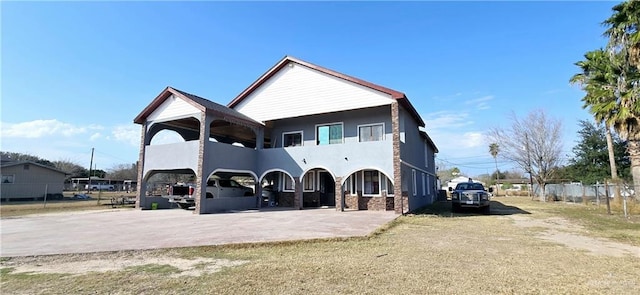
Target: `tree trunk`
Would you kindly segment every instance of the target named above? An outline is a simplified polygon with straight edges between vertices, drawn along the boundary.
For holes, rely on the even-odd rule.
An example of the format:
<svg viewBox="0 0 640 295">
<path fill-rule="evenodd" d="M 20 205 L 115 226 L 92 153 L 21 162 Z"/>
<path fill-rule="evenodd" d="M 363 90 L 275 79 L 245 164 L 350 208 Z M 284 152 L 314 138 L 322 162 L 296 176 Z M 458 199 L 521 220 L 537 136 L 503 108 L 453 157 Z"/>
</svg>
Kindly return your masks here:
<svg viewBox="0 0 640 295">
<path fill-rule="evenodd" d="M 640 140 L 633 135 L 633 138 L 629 138 L 628 143 L 628 150 L 630 158 L 631 164 L 631 172 L 633 179 L 633 187 L 636 200 L 640 201 Z"/>
<path fill-rule="evenodd" d="M 609 126 L 605 124 L 605 135 L 607 143 L 608 154 L 609 158 L 611 175 L 612 181 L 615 185 L 615 192 L 614 197 L 616 198 L 620 197 L 620 181 L 618 180 L 617 169 L 614 150 L 613 141 L 610 128 Z"/>
<path fill-rule="evenodd" d="M 545 183 L 539 183 L 541 193 L 540 197 L 540 201 L 542 202 L 546 202 L 545 191 L 545 185 L 546 187 Z"/>
<path fill-rule="evenodd" d="M 613 141 L 610 129 L 608 125 L 605 125 L 605 133 L 609 158 L 611 172 L 611 176 L 614 181 L 618 178 L 617 173 L 617 169 L 615 159 L 614 149 L 613 145 Z"/>
</svg>

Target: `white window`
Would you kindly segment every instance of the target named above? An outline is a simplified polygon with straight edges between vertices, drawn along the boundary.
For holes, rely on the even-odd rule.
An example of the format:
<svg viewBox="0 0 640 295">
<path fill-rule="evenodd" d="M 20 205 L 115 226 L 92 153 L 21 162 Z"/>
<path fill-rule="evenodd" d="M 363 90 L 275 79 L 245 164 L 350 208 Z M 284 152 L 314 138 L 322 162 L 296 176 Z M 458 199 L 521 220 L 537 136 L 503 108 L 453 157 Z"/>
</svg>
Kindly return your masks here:
<svg viewBox="0 0 640 295">
<path fill-rule="evenodd" d="M 387 196 L 393 196 L 394 194 L 394 189 L 393 184 L 392 184 L 390 179 L 385 176 L 386 175 L 381 174 L 381 180 L 382 190 L 384 190 L 387 192 Z"/>
<path fill-rule="evenodd" d="M 416 196 L 417 194 L 417 181 L 416 170 L 414 169 L 412 169 L 412 180 L 413 192 L 413 196 Z"/>
<path fill-rule="evenodd" d="M 359 141 L 361 142 L 376 141 L 380 141 L 384 140 L 384 123 L 377 123 L 379 124 L 362 125 L 358 126 L 358 133 Z"/>
<path fill-rule="evenodd" d="M 359 173 L 355 173 L 351 175 L 348 180 L 349 185 L 348 187 L 351 195 L 356 195 L 358 191 L 358 179 Z"/>
<path fill-rule="evenodd" d="M 2 175 L 1 178 L 1 183 L 4 184 L 9 184 L 14 183 L 14 175 Z"/>
<path fill-rule="evenodd" d="M 424 148 L 425 154 L 425 167 L 429 167 L 428 144 L 425 140 Z"/>
<path fill-rule="evenodd" d="M 334 124 L 318 125 L 316 127 L 316 141 L 317 145 L 338 144 L 343 143 L 343 123 L 332 123 Z"/>
<path fill-rule="evenodd" d="M 426 196 L 426 184 L 425 173 L 422 173 L 422 192 L 423 196 Z"/>
<path fill-rule="evenodd" d="M 314 191 L 315 187 L 315 179 L 314 174 L 316 174 L 312 171 L 308 171 L 303 178 L 303 190 L 307 192 Z"/>
<path fill-rule="evenodd" d="M 284 132 L 282 136 L 283 147 L 300 146 L 304 145 L 303 144 L 302 137 L 303 139 L 303 132 L 301 131 L 297 131 L 295 132 Z"/>
<path fill-rule="evenodd" d="M 294 186 L 293 179 L 288 175 L 284 173 L 280 173 L 281 177 L 280 177 L 282 185 L 282 190 L 286 192 L 293 192 L 295 188 Z"/>
<path fill-rule="evenodd" d="M 380 194 L 380 179 L 379 172 L 375 170 L 366 170 L 364 171 L 363 172 L 363 194 L 366 195 L 376 195 Z"/>
</svg>

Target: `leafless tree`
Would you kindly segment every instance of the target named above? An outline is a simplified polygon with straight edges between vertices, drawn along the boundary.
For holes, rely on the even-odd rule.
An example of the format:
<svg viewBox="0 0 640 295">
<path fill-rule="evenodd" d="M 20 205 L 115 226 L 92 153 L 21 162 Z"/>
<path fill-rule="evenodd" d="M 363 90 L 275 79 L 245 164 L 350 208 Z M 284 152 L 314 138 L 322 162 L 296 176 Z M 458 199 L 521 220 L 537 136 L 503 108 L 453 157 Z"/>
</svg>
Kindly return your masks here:
<svg viewBox="0 0 640 295">
<path fill-rule="evenodd" d="M 497 127 L 490 130 L 488 136 L 492 142 L 500 143 L 502 153 L 499 155 L 503 158 L 512 161 L 529 174 L 541 189 L 539 197 L 541 201 L 545 201 L 545 186 L 548 180 L 553 178 L 555 171 L 555 167 L 559 167 L 561 163 L 561 153 L 562 149 L 561 132 L 562 123 L 559 119 L 551 118 L 541 109 L 531 111 L 524 119 L 518 118 L 513 112 L 510 117 L 511 125 L 507 128 L 501 128 Z"/>
</svg>

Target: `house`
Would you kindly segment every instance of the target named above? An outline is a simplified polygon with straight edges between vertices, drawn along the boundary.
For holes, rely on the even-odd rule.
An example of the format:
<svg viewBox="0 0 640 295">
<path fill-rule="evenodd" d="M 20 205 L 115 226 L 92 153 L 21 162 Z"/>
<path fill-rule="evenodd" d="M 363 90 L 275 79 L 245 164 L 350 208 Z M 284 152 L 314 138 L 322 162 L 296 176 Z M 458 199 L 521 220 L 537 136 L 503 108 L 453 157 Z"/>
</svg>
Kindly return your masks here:
<svg viewBox="0 0 640 295">
<path fill-rule="evenodd" d="M 0 168 L 1 173 L 0 188 L 0 200 L 6 201 L 42 200 L 47 193 L 47 198 L 61 198 L 66 177 L 68 174 L 55 168 L 29 161 L 16 161 L 14 162 L 3 162 Z"/>
<path fill-rule="evenodd" d="M 433 202 L 437 195 L 434 157 L 438 150 L 428 134 L 420 129 L 426 125 L 404 93 L 362 80 L 291 57 L 286 56 L 244 90 L 226 106 L 168 86 L 133 120 L 142 126 L 137 207 L 147 209 L 151 206 L 168 206 L 162 199 L 153 195 L 150 180 L 159 173 L 185 173 L 195 175 L 195 214 L 274 205 L 293 208 L 334 207 L 338 210 L 352 209 L 363 210 L 392 210 L 398 213 L 414 210 Z M 223 177 L 240 176 L 254 179 L 255 196 L 228 198 L 207 198 L 206 189 L 207 180 L 214 175 Z M 185 141 L 169 144 L 152 144 L 153 138 L 161 131 L 174 131 Z M 266 203 L 260 200 L 264 188 L 276 192 L 276 199 Z"/>
</svg>

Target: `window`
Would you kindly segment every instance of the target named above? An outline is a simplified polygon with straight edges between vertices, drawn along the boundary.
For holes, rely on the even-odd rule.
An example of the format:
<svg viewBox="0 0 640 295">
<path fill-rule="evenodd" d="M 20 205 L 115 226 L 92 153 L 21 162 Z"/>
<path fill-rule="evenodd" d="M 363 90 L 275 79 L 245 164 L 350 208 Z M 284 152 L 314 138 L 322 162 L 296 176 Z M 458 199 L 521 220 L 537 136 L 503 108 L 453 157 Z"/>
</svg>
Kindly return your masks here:
<svg viewBox="0 0 640 295">
<path fill-rule="evenodd" d="M 393 196 L 394 194 L 394 189 L 390 179 L 385 176 L 384 174 L 380 174 L 381 182 L 381 190 L 387 191 L 386 192 L 388 197 L 389 196 Z"/>
<path fill-rule="evenodd" d="M 380 194 L 380 181 L 379 172 L 374 170 L 365 170 L 363 173 L 364 184 L 363 193 L 365 195 L 375 195 Z"/>
<path fill-rule="evenodd" d="M 1 183 L 4 184 L 10 183 L 14 183 L 14 175 L 2 175 L 1 178 Z"/>
<path fill-rule="evenodd" d="M 295 132 L 284 132 L 283 135 L 283 147 L 302 146 L 303 131 L 297 131 Z"/>
<path fill-rule="evenodd" d="M 315 179 L 314 174 L 316 174 L 312 171 L 308 171 L 303 178 L 303 187 L 304 191 L 314 191 L 315 185 Z"/>
<path fill-rule="evenodd" d="M 358 190 L 358 175 L 361 173 L 353 173 L 348 179 L 348 186 L 350 194 L 354 195 L 357 194 Z"/>
<path fill-rule="evenodd" d="M 29 170 L 30 169 L 30 165 L 28 164 L 24 164 L 23 166 L 23 170 Z"/>
<path fill-rule="evenodd" d="M 316 129 L 316 141 L 317 145 L 338 144 L 343 143 L 343 123 L 333 123 L 335 124 L 318 125 Z"/>
<path fill-rule="evenodd" d="M 359 141 L 361 142 L 376 141 L 380 141 L 384 140 L 384 123 L 379 124 L 365 125 L 358 126 L 358 131 Z"/>
<path fill-rule="evenodd" d="M 417 181 L 416 170 L 414 169 L 412 169 L 412 180 L 413 192 L 413 196 L 416 196 L 417 194 Z"/>
<path fill-rule="evenodd" d="M 427 194 L 430 195 L 431 195 L 430 189 L 431 185 L 430 181 L 430 177 L 431 176 L 427 175 Z"/>
<path fill-rule="evenodd" d="M 425 175 L 426 174 L 422 173 L 422 192 L 423 196 L 426 196 L 426 182 Z"/>
<path fill-rule="evenodd" d="M 294 191 L 294 186 L 293 179 L 286 174 L 285 173 L 281 173 L 281 178 L 283 185 L 283 191 L 287 192 L 291 192 Z"/>
</svg>

